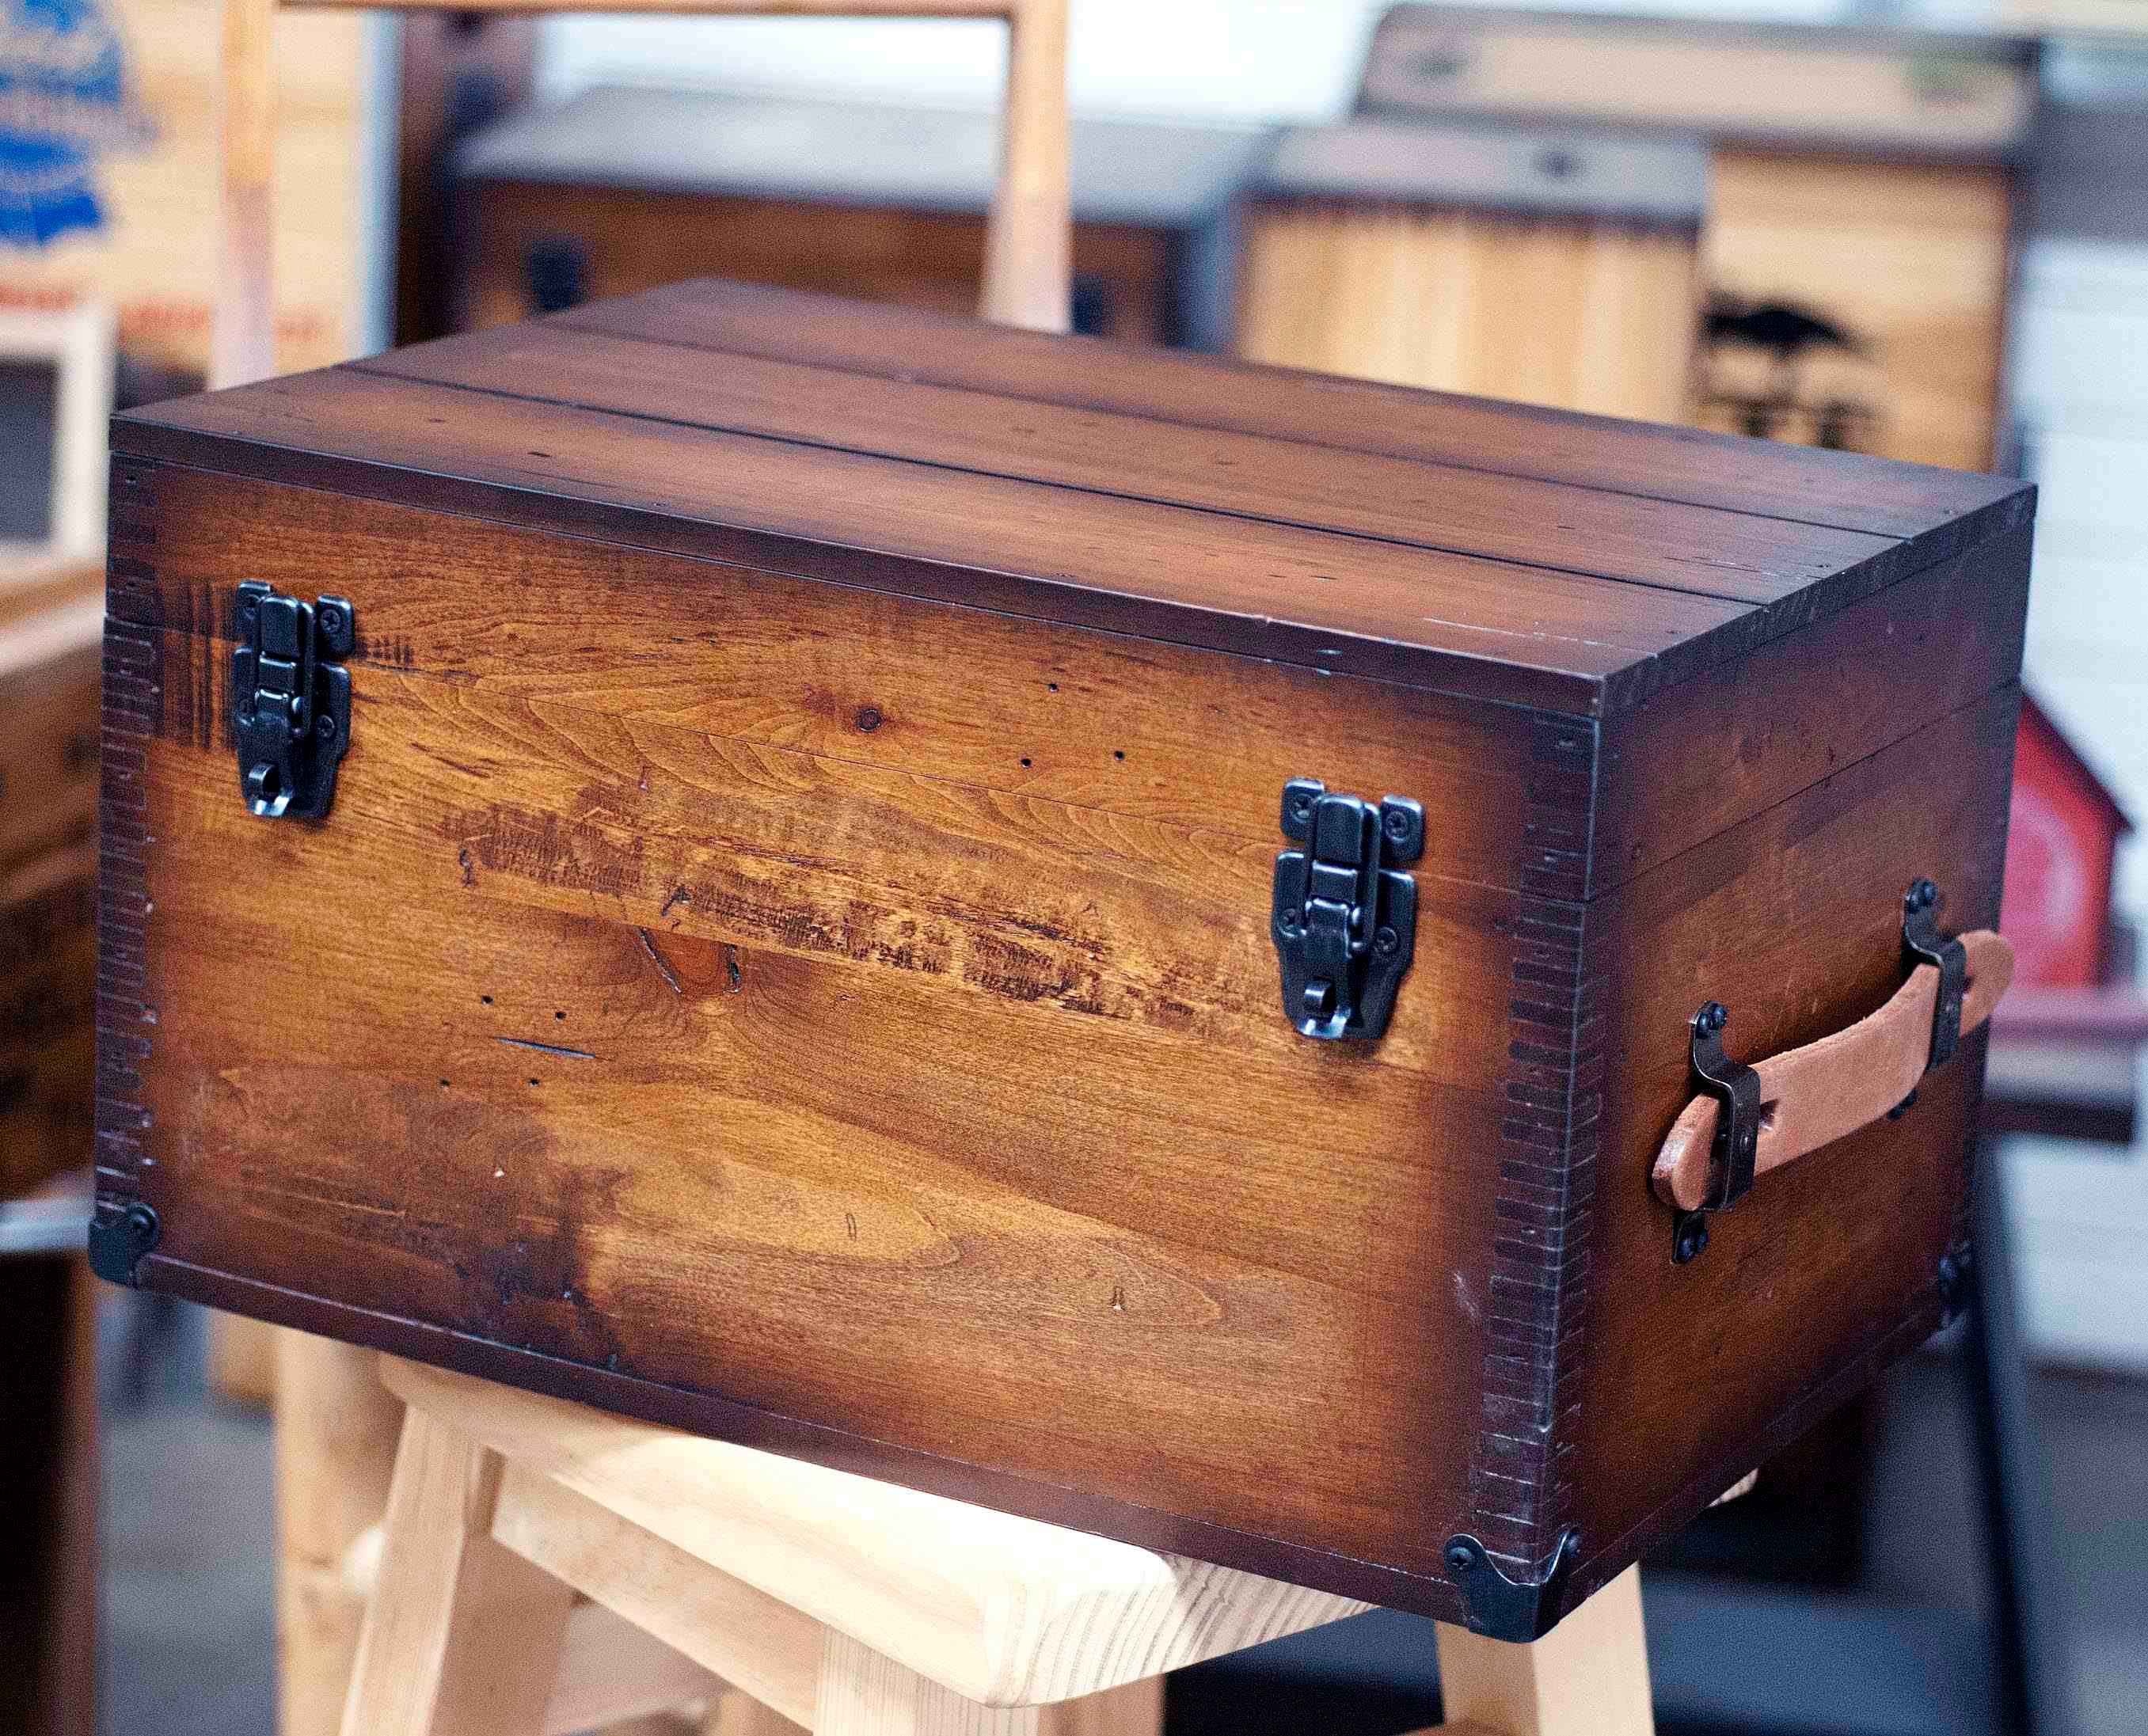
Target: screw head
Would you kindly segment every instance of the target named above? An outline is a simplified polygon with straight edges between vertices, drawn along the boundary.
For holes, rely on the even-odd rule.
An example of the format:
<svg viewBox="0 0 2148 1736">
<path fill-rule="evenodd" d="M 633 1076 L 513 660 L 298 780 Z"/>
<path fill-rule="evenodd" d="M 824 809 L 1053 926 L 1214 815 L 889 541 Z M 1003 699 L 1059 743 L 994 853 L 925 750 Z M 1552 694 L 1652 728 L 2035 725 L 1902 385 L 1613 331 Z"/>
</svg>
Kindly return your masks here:
<svg viewBox="0 0 2148 1736">
<path fill-rule="evenodd" d="M 238 706 L 236 715 L 239 723 L 250 725 L 255 720 L 255 707 L 250 700 Z"/>
<path fill-rule="evenodd" d="M 1393 956 L 1399 949 L 1400 942 L 1398 935 L 1393 928 L 1383 926 L 1377 931 L 1374 940 L 1375 950 L 1383 956 Z"/>
<path fill-rule="evenodd" d="M 1282 913 L 1282 923 L 1285 928 L 1294 930 L 1302 926 L 1302 911 L 1297 906 L 1290 906 Z"/>
<path fill-rule="evenodd" d="M 334 606 L 324 606 L 320 610 L 319 624 L 324 631 L 332 635 L 340 630 L 343 621 L 342 611 Z"/>
<path fill-rule="evenodd" d="M 1704 1035 L 1719 1032 L 1725 1027 L 1728 1019 L 1727 1009 L 1719 1001 L 1711 1001 L 1704 1004 L 1697 1016 L 1697 1026 Z"/>
<path fill-rule="evenodd" d="M 1302 794 L 1293 797 L 1291 805 L 1291 811 L 1293 818 L 1302 820 L 1308 818 L 1312 811 L 1312 803 L 1310 796 Z"/>
<path fill-rule="evenodd" d="M 1450 1573 L 1458 1574 L 1468 1571 L 1474 1564 L 1477 1558 L 1474 1551 L 1467 1544 L 1458 1543 L 1449 1545 L 1445 1556 L 1446 1564 Z"/>
<path fill-rule="evenodd" d="M 1694 1212 L 1679 1225 L 1674 1244 L 1674 1262 L 1677 1264 L 1689 1263 L 1704 1252 L 1709 1244 L 1709 1232 L 1705 1216 Z"/>
<path fill-rule="evenodd" d="M 1908 896 L 1910 908 L 1916 911 L 1931 908 L 1937 901 L 1938 890 L 1935 883 L 1928 878 L 1920 878 L 1913 883 Z"/>
<path fill-rule="evenodd" d="M 1387 836 L 1392 840 L 1400 842 L 1408 837 L 1411 830 L 1411 818 L 1408 813 L 1400 810 L 1390 810 L 1384 817 L 1383 829 Z"/>
<path fill-rule="evenodd" d="M 324 712 L 317 717 L 315 728 L 317 735 L 324 740 L 333 739 L 336 732 L 335 720 L 330 715 Z"/>
</svg>

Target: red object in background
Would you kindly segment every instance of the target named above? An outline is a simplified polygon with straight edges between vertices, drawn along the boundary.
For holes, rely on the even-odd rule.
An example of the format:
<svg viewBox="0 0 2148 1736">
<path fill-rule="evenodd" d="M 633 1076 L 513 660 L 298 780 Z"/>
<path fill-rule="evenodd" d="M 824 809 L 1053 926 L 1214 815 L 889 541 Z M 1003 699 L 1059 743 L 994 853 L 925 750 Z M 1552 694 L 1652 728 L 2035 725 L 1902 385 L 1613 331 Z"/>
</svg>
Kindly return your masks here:
<svg viewBox="0 0 2148 1736">
<path fill-rule="evenodd" d="M 2130 822 L 2095 774 L 2033 700 L 2025 694 L 2019 725 L 2000 929 L 2015 947 L 2017 984 L 2094 989 L 2104 982 L 2110 954 L 2113 862 L 2117 839 L 2132 830 Z"/>
</svg>

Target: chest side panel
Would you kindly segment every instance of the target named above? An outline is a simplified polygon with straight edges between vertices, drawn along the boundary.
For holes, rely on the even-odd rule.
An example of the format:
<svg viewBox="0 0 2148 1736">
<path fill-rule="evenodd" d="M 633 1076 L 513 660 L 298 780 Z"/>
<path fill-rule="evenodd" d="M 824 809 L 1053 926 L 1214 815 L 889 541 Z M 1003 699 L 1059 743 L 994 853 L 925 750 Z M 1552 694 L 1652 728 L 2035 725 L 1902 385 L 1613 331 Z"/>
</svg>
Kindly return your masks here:
<svg viewBox="0 0 2148 1736">
<path fill-rule="evenodd" d="M 1523 919 L 1578 888 L 1593 731 L 1586 725 L 1289 668 L 188 471 L 133 465 L 123 490 L 155 535 L 121 549 L 110 638 L 113 689 L 103 1191 L 153 1205 L 164 1227 L 143 1280 L 294 1320 L 338 1304 L 337 1330 L 513 1378 L 1292 1577 L 1446 1611 L 1440 1547 L 1472 1509 L 1481 1387 L 1497 1227 L 1486 1156 L 1512 1134 L 1516 1018 L 1532 938 Z M 1278 796 L 1290 776 L 1426 805 L 1416 958 L 1383 1042 L 1316 1044 L 1282 1017 L 1268 925 Z M 311 597 L 329 573 L 357 612 L 350 746 L 324 823 L 261 822 L 243 808 L 226 715 L 232 588 L 245 577 Z"/>
<path fill-rule="evenodd" d="M 1936 1327 L 1943 1316 L 1939 1263 L 1966 1237 L 1969 1157 L 1983 1065 L 1984 1032 L 1965 1038 L 1951 1062 L 1925 1076 L 1911 1109 L 1762 1176 L 1736 1208 L 1713 1216 L 1706 1251 L 1684 1266 L 1671 1259 L 1674 1214 L 1652 1195 L 1647 1178 L 1659 1144 L 1691 1094 L 1687 1021 L 1709 998 L 1729 1008 L 1729 1052 L 1754 1060 L 1825 1037 L 1882 1006 L 1902 983 L 1901 897 L 1913 880 L 1929 876 L 1944 889 L 1943 932 L 1997 926 L 2018 685 L 2010 680 L 1590 905 L 1585 968 L 1605 1012 L 1600 1161 L 1586 1272 L 1587 1325 L 1570 1360 L 1569 1403 L 1559 1418 L 1554 1505 L 1583 1533 L 1583 1562 L 1568 1603 L 1617 1571 Z"/>
</svg>

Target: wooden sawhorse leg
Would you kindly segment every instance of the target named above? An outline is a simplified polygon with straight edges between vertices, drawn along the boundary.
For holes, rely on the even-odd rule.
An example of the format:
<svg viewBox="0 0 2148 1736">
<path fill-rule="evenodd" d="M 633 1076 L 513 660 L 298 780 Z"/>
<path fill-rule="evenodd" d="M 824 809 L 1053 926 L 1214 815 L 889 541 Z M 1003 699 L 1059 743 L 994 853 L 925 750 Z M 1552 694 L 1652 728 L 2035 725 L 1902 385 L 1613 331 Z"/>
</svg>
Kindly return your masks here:
<svg viewBox="0 0 2148 1736">
<path fill-rule="evenodd" d="M 1469 1731 L 1488 1736 L 1652 1736 L 1654 1726 L 1638 1568 L 1629 1569 L 1569 1613 L 1552 1633 L 1533 1644 L 1518 1645 L 1488 1639 L 1443 1623 L 1437 1630 L 1438 1662 L 1448 1736 Z"/>
<path fill-rule="evenodd" d="M 388 1386 L 407 1402 L 379 1562 L 343 1718 L 343 1736 L 555 1736 L 693 1701 L 710 1736 L 1160 1736 L 1163 1673 L 1362 1611 L 1364 1605 L 429 1369 L 386 1362 Z M 1451 1732 L 1487 1736 L 1648 1736 L 1652 1728 L 1637 1577 L 1629 1573 L 1532 1647 L 1511 1646 L 1443 1627 L 1438 1641 Z"/>
</svg>

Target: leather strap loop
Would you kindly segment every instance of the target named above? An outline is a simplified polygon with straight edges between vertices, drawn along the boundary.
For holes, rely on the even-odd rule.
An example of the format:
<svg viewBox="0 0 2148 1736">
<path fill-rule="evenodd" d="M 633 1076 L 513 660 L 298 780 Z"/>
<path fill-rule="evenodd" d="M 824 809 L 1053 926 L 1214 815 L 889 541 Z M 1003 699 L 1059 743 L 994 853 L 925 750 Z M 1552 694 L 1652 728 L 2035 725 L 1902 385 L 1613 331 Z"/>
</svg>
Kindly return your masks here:
<svg viewBox="0 0 2148 1736">
<path fill-rule="evenodd" d="M 1940 971 L 1920 963 L 1885 1006 L 1844 1031 L 1754 1064 L 1762 1084 L 1762 1118 L 1754 1167 L 1758 1177 L 1884 1117 L 1915 1090 L 1930 1059 Z M 1720 1110 L 1716 1097 L 1703 1095 L 1689 1102 L 1659 1150 L 1652 1174 L 1653 1190 L 1664 1202 L 1686 1212 L 1699 1209 L 1709 1196 L 1710 1156 Z M 1967 956 L 1961 1031 L 1973 1031 L 1985 1021 L 2012 979 L 2014 956 L 2010 945 L 1995 931 L 1979 930 L 1959 937 Z"/>
</svg>

